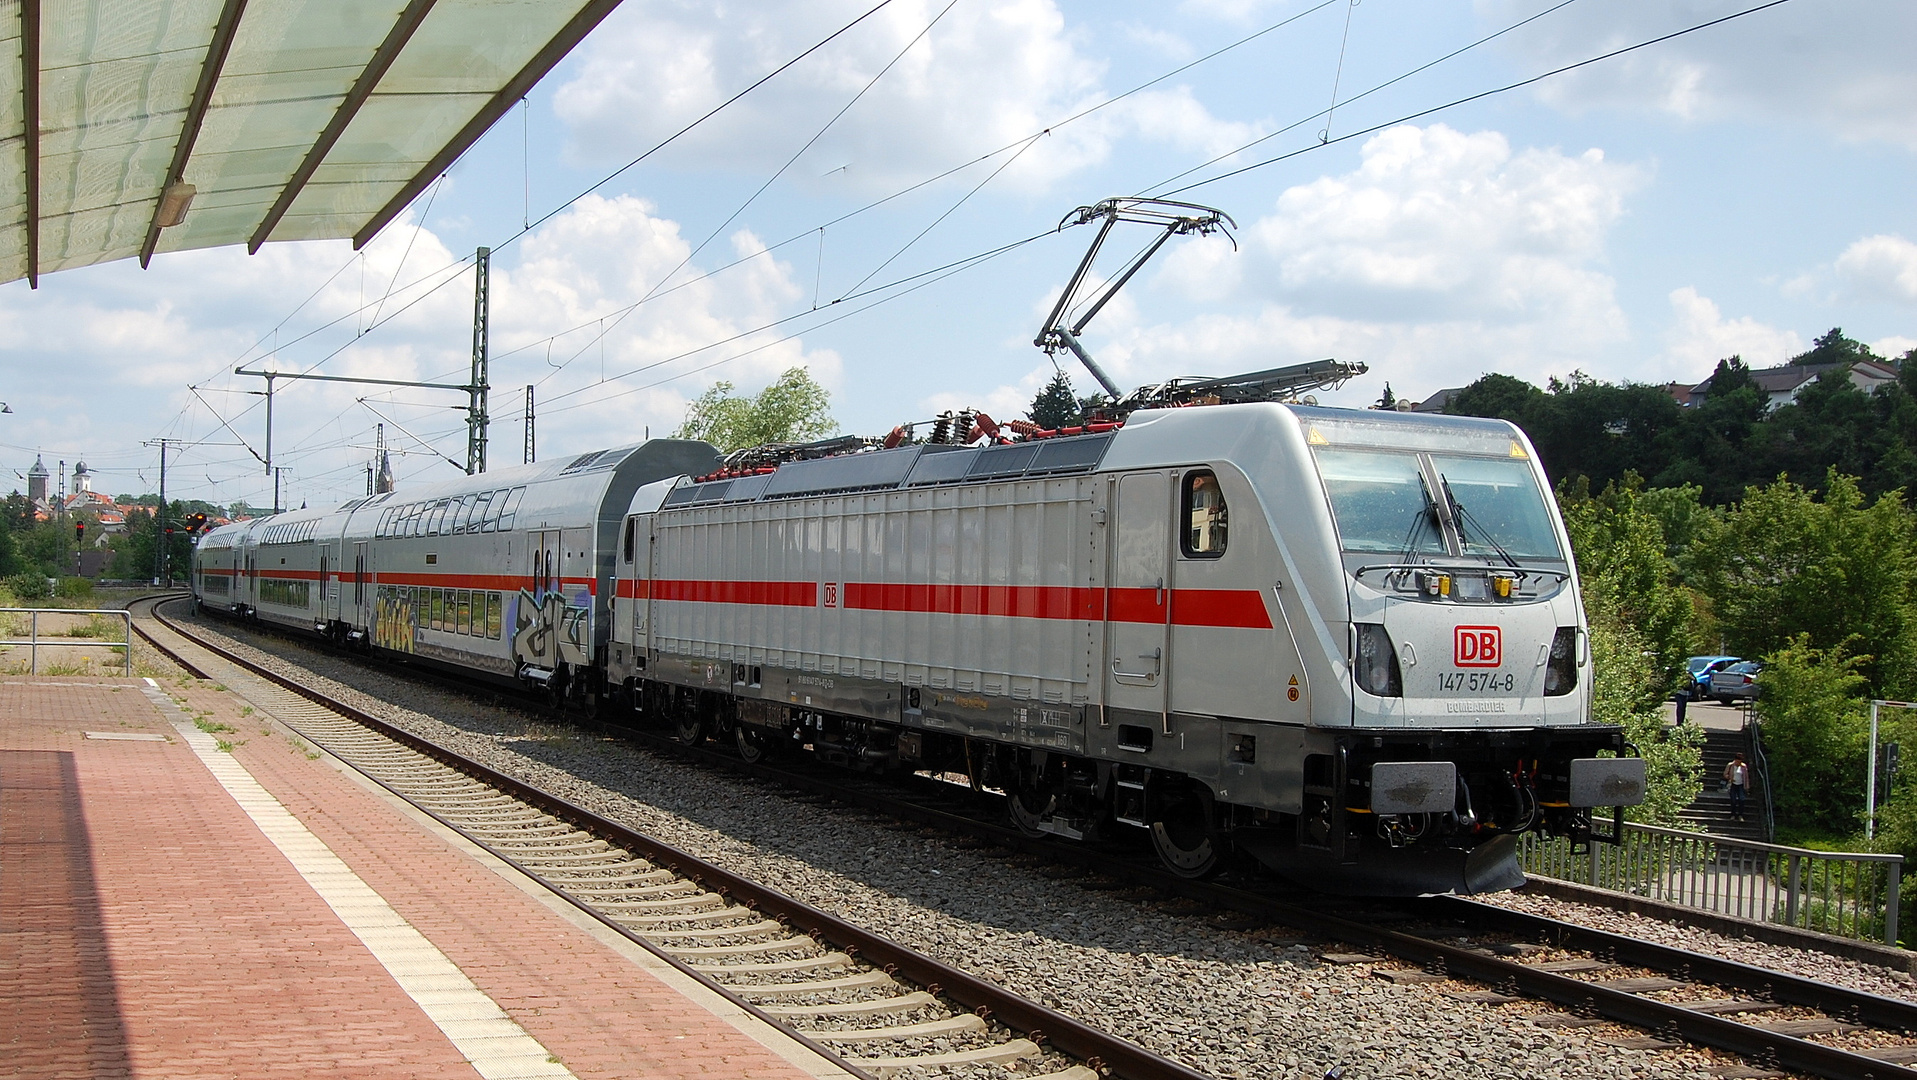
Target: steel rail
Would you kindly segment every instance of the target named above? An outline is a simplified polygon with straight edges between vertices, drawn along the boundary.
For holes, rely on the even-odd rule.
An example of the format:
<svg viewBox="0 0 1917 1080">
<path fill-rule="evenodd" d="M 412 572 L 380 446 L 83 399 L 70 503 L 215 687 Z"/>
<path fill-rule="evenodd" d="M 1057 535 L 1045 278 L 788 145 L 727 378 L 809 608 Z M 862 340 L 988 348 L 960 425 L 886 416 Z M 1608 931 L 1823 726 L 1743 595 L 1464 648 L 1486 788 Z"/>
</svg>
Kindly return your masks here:
<svg viewBox="0 0 1917 1080">
<path fill-rule="evenodd" d="M 860 958 L 1018 1031 L 1035 1043 L 1047 1043 L 1104 1073 L 1130 1080 L 1206 1080 L 1205 1075 L 1128 1041 L 1014 993 L 702 859 L 644 833 L 474 761 L 197 636 L 158 611 L 161 601 L 152 603 L 152 616 L 169 630 L 245 670 L 610 843 L 624 847 L 702 887 L 791 924 Z M 175 661 L 182 659 L 142 628 L 141 636 Z M 206 674 L 189 663 L 181 664 L 202 679 Z"/>
<path fill-rule="evenodd" d="M 773 1027 L 858 1080 L 880 1080 L 804 1032 L 788 1027 L 766 1013 L 758 1004 L 737 994 L 733 989 L 698 970 L 548 878 L 496 844 L 475 835 L 449 815 L 426 804 L 361 765 L 332 750 L 328 753 L 356 770 L 361 776 L 491 855 L 645 951 L 724 998 L 729 1003 Z M 140 636 L 198 679 L 212 677 L 176 650 L 163 644 L 142 628 Z M 178 629 L 157 613 L 158 599 L 150 609 L 155 618 L 187 640 L 230 662 L 243 663 L 240 659 Z M 339 711 L 339 705 L 315 702 L 330 711 Z M 363 720 L 341 713 L 344 718 L 363 725 Z M 309 733 L 301 732 L 309 741 L 319 744 Z M 434 757 L 441 765 L 453 766 Z M 417 747 L 400 743 L 417 752 Z M 262 674 L 248 665 L 247 670 Z"/>
<path fill-rule="evenodd" d="M 1601 1017 L 1677 1039 L 1745 1055 L 1776 1068 L 1793 1069 L 1836 1080 L 1883 1080 L 1912 1073 L 1899 1065 L 1533 967 L 1490 954 L 1364 923 L 1235 887 L 1180 878 L 1153 866 L 1130 862 L 1114 868 L 1111 852 L 1024 836 L 1015 830 L 860 787 L 761 764 L 747 765 L 730 756 L 690 747 L 649 733 L 588 720 L 595 727 L 813 793 L 974 836 L 1007 847 L 1097 872 L 1118 872 L 1167 894 L 1261 917 L 1432 970 L 1561 1005 L 1583 1015 Z M 1458 918 L 1609 955 L 1615 963 L 1653 968 L 1691 980 L 1721 984 L 1901 1032 L 1917 1030 L 1917 1006 L 1777 971 L 1454 898 L 1439 898 L 1433 918 Z M 313 693 L 241 659 L 242 664 L 307 697 Z"/>
</svg>

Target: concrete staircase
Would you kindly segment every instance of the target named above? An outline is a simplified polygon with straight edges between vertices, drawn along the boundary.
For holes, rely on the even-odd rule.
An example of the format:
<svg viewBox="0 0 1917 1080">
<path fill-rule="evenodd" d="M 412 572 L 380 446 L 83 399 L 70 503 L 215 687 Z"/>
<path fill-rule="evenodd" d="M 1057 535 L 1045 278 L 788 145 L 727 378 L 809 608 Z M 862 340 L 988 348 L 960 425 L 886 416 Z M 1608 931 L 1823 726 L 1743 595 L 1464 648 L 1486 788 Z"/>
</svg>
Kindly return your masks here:
<svg viewBox="0 0 1917 1080">
<path fill-rule="evenodd" d="M 1763 780 L 1753 765 L 1744 821 L 1738 822 L 1732 818 L 1729 794 L 1723 790 L 1723 771 L 1736 753 L 1745 753 L 1748 763 L 1751 759 L 1748 740 L 1745 731 L 1706 728 L 1706 741 L 1702 749 L 1704 789 L 1698 799 L 1679 814 L 1687 824 L 1712 834 L 1759 842 L 1770 841 L 1764 832 L 1762 809 L 1764 795 Z"/>
</svg>

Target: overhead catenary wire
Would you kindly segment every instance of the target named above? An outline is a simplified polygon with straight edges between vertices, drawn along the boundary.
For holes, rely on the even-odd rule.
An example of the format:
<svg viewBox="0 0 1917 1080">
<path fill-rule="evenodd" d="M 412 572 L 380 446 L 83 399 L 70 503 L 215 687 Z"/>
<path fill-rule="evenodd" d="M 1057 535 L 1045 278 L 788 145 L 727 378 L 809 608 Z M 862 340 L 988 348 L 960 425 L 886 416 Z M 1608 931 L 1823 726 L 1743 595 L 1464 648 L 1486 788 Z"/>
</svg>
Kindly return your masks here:
<svg viewBox="0 0 1917 1080">
<path fill-rule="evenodd" d="M 1293 151 L 1256 162 L 1206 179 L 1158 193 L 1158 197 L 1170 197 L 1292 159 L 1317 150 L 1454 108 L 1522 88 L 1591 65 L 1786 4 L 1792 0 L 1767 0 L 1767 2 L 1563 66 L 1514 82 L 1459 98 Z"/>
<path fill-rule="evenodd" d="M 1029 134 L 841 214 L 777 242 L 708 271 L 695 278 L 661 290 L 651 298 L 655 300 L 786 247 L 791 244 L 858 217 L 912 193 L 1011 151 L 1020 151 L 1039 138 L 1106 109 L 1197 66 L 1209 62 L 1341 1 L 1322 1 L 1114 95 L 1101 100 Z M 493 354 L 495 362 L 591 327 L 600 319 L 625 312 L 635 303 L 586 320 L 551 335 Z"/>
<path fill-rule="evenodd" d="M 961 0 L 948 0 L 944 7 L 837 111 L 792 154 L 722 222 L 716 227 L 671 270 L 660 278 L 645 295 L 614 318 L 613 328 L 617 329 L 629 313 L 650 299 L 721 234 L 823 137 L 938 25 Z M 603 346 L 606 331 L 602 323 L 598 334 L 555 370 L 544 374 L 534 385 L 543 385 L 562 371 L 596 342 Z"/>
<path fill-rule="evenodd" d="M 522 218 L 522 228 L 502 242 L 494 245 L 495 250 L 505 247 L 583 198 L 693 130 L 723 110 L 838 38 L 890 4 L 893 0 L 879 0 L 879 2 L 833 32 L 752 83 L 597 182 L 551 210 L 536 221 L 527 221 Z M 242 363 L 270 337 L 276 334 L 353 263 L 354 259 L 348 259 L 304 300 L 285 316 L 272 330 L 265 334 L 236 359 L 236 363 Z M 345 314 L 302 336 L 300 340 L 351 317 L 356 319 L 364 307 L 363 303 L 360 308 Z M 449 268 L 463 269 L 470 259 L 463 258 L 450 266 L 432 272 L 409 284 L 408 289 L 422 281 L 428 280 Z M 384 323 L 376 322 L 355 335 L 355 339 Z M 222 419 L 209 403 L 201 402 L 217 418 Z M 529 202 L 529 175 L 526 185 Z M 447 283 L 443 280 L 433 291 Z M 337 350 L 320 361 L 337 354 Z M 444 181 L 446 174 L 442 174 L 440 182 Z"/>
<path fill-rule="evenodd" d="M 1335 102 L 1334 106 L 1347 106 L 1440 65 L 1569 6 L 1578 0 L 1560 0 L 1551 6 L 1464 45 L 1341 101 Z M 1245 151 L 1322 117 L 1329 119 L 1329 110 L 1320 110 L 1255 139 L 1209 159 L 1135 193 L 1142 195 L 1148 190 L 1164 187 L 1210 166 L 1237 156 Z"/>
<path fill-rule="evenodd" d="M 1567 72 L 1640 49 L 1721 24 L 1725 22 L 1787 3 L 1789 0 L 1771 0 L 1771 2 L 1761 4 L 1715 19 L 1706 21 L 1690 27 L 1641 42 L 1636 44 L 1588 58 L 1573 64 L 1569 64 L 1514 83 L 1453 100 L 1427 109 L 1420 110 L 1390 122 L 1392 124 L 1401 123 L 1437 112 L 1491 96 L 1495 94 L 1508 92 Z M 1248 165 L 1243 168 L 1205 179 L 1186 186 L 1165 190 L 1160 194 L 1173 195 L 1225 179 L 1294 157 L 1317 147 L 1311 147 Z M 1363 130 L 1339 136 L 1319 145 L 1329 145 L 1370 134 L 1391 124 L 1381 124 L 1369 127 Z M 1531 17 L 1527 22 L 1567 5 L 1573 0 L 1564 0 L 1564 2 Z M 1336 104 L 1341 106 L 1365 95 L 1361 93 Z M 628 372 L 614 377 L 608 381 L 615 381 L 632 373 Z M 1413 72 L 1393 80 L 1395 82 L 1409 76 Z M 1383 87 L 1374 87 L 1372 91 L 1365 91 L 1367 95 Z M 834 317 L 831 321 L 836 321 L 844 315 Z M 726 340 L 737 340 L 736 335 Z M 1445 57 L 1431 63 L 1442 62 Z M 1464 51 L 1460 49 L 1449 56 Z M 755 254 L 754 258 L 759 254 L 764 254 L 763 251 Z M 1506 28 L 1502 33 L 1508 32 L 1510 28 Z M 1432 65 L 1426 64 L 1421 70 Z M 1474 46 L 1466 46 L 1467 49 Z M 778 320 L 783 322 L 788 320 Z"/>
</svg>

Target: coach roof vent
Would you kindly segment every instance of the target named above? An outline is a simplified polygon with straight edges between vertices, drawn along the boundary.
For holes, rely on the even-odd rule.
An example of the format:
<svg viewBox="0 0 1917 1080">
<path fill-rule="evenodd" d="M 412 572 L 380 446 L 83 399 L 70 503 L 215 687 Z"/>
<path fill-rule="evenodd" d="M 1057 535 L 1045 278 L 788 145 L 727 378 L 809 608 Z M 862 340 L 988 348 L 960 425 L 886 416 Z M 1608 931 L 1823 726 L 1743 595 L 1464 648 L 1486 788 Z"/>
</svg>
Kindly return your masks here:
<svg viewBox="0 0 1917 1080">
<path fill-rule="evenodd" d="M 622 447 L 591 452 L 578 457 L 561 470 L 561 475 L 570 475 L 590 470 L 615 467 L 629 455 L 633 448 L 629 447 Z"/>
</svg>

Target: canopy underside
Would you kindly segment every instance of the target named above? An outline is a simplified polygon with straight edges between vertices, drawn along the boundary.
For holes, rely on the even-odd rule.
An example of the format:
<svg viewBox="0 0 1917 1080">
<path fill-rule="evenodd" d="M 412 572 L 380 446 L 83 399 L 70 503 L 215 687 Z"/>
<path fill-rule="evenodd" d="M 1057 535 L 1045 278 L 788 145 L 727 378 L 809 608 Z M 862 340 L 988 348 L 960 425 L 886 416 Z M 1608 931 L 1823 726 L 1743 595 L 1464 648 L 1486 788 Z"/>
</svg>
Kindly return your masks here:
<svg viewBox="0 0 1917 1080">
<path fill-rule="evenodd" d="M 117 259 L 240 243 L 351 237 L 360 247 L 419 194 L 618 3 L 611 0 L 0 0 L 0 283 Z M 168 220 L 190 194 L 190 207 L 177 225 Z"/>
</svg>

